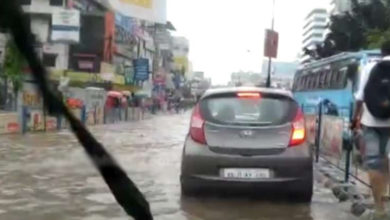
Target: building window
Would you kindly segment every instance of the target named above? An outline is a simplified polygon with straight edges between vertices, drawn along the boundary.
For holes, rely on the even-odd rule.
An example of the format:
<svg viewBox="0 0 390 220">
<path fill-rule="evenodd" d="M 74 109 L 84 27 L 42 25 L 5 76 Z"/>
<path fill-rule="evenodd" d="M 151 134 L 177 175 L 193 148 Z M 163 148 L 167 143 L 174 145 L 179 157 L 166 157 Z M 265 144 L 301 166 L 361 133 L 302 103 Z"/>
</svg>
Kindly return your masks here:
<svg viewBox="0 0 390 220">
<path fill-rule="evenodd" d="M 19 0 L 19 4 L 22 5 L 31 5 L 31 0 Z"/>
<path fill-rule="evenodd" d="M 42 57 L 43 63 L 46 67 L 54 67 L 56 66 L 56 62 L 57 54 L 43 53 L 43 59 Z"/>
<path fill-rule="evenodd" d="M 63 6 L 63 0 L 50 0 L 50 5 L 53 6 Z"/>
</svg>

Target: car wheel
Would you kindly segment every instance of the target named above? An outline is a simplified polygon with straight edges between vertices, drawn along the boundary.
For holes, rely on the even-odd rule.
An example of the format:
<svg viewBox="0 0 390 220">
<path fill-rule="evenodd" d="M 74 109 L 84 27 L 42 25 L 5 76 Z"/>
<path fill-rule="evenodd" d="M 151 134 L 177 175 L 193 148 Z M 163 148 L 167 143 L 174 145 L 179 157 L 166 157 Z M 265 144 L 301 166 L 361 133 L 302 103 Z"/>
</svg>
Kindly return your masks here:
<svg viewBox="0 0 390 220">
<path fill-rule="evenodd" d="M 303 203 L 310 203 L 312 199 L 313 193 L 313 177 L 311 174 L 310 177 L 309 177 L 303 181 L 300 181 L 299 184 L 297 184 L 295 189 L 292 189 L 290 198 L 291 198 L 295 201 Z"/>
<path fill-rule="evenodd" d="M 190 197 L 194 197 L 196 194 L 196 190 L 192 187 L 191 187 L 184 183 L 181 183 L 181 195 L 183 196 Z"/>
<path fill-rule="evenodd" d="M 306 191 L 302 191 L 298 193 L 295 193 L 295 201 L 302 203 L 310 203 L 312 200 L 313 191 L 311 190 L 304 190 Z"/>
</svg>

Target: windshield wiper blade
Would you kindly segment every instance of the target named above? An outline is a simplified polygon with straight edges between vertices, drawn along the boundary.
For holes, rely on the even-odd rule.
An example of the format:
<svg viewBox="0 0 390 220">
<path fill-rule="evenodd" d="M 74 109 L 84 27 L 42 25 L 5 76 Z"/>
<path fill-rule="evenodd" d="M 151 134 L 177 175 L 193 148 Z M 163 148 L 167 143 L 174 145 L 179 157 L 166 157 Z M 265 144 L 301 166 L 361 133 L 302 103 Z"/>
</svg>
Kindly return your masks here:
<svg viewBox="0 0 390 220">
<path fill-rule="evenodd" d="M 0 6 L 0 26 L 9 29 L 14 39 L 16 45 L 22 54 L 26 59 L 31 69 L 33 75 L 36 80 L 39 89 L 43 97 L 46 107 L 50 114 L 63 114 L 70 124 L 72 129 L 80 143 L 95 166 L 99 171 L 119 204 L 123 207 L 127 214 L 133 217 L 137 220 L 151 220 L 153 219 L 148 202 L 130 178 L 126 174 L 126 173 L 106 150 L 93 136 L 85 127 L 68 109 L 61 100 L 54 93 L 48 82 L 48 75 L 46 70 L 39 59 L 35 51 L 34 46 L 35 42 L 30 28 L 18 2 L 14 0 L 3 0 Z"/>
</svg>

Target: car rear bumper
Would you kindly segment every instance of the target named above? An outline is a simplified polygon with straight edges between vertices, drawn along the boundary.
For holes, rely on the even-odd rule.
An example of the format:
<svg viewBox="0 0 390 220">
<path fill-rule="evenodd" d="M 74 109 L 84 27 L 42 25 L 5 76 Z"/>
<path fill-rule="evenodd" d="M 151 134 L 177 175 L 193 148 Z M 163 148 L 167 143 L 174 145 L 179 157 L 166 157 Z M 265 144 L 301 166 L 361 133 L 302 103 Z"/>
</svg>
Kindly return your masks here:
<svg viewBox="0 0 390 220">
<path fill-rule="evenodd" d="M 191 138 L 187 138 L 183 152 L 181 172 L 181 182 L 189 187 L 204 188 L 258 188 L 291 188 L 296 188 L 302 183 L 308 183 L 312 177 L 313 173 L 312 158 L 311 152 L 309 146 L 305 144 L 304 145 L 286 149 L 277 154 L 267 155 L 246 156 L 216 153 L 210 150 L 207 146 L 201 145 L 191 140 Z M 250 180 L 230 179 L 221 177 L 220 173 L 222 168 L 263 168 L 271 170 L 272 176 L 266 179 L 257 179 Z"/>
<path fill-rule="evenodd" d="M 310 175 L 304 178 L 275 178 L 259 181 L 248 181 L 228 180 L 220 178 L 200 176 L 185 176 L 181 175 L 181 184 L 190 189 L 194 191 L 204 191 L 225 190 L 229 190 L 229 192 L 235 191 L 244 192 L 267 192 L 267 190 L 272 190 L 272 193 L 276 191 L 284 193 L 285 192 L 301 191 L 311 187 L 306 183 L 310 183 L 312 176 Z"/>
</svg>

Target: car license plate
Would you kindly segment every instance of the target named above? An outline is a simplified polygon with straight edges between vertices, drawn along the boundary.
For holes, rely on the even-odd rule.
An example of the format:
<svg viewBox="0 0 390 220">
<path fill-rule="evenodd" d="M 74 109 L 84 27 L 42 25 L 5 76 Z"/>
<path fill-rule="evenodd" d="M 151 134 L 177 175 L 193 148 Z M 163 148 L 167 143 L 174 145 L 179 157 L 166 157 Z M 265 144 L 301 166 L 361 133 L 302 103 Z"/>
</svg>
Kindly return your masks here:
<svg viewBox="0 0 390 220">
<path fill-rule="evenodd" d="M 253 179 L 270 178 L 270 170 L 268 169 L 249 169 L 231 168 L 225 168 L 227 169 L 222 169 L 221 175 L 225 178 L 245 179 Z"/>
</svg>

